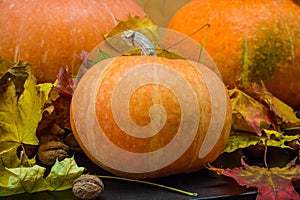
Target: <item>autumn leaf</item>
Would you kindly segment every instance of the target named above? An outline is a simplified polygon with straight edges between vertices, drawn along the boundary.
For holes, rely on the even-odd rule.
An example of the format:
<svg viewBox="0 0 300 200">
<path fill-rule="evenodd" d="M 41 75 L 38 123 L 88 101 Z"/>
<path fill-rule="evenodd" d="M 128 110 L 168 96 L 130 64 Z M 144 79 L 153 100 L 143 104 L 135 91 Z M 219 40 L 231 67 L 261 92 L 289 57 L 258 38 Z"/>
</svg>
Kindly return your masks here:
<svg viewBox="0 0 300 200">
<path fill-rule="evenodd" d="M 275 130 L 278 130 L 278 127 L 276 121 L 274 121 L 274 118 L 272 114 L 269 109 L 259 102 L 257 101 L 253 98 L 242 91 L 236 88 L 235 88 L 231 90 L 230 89 L 229 93 L 233 111 L 233 116 L 237 118 L 240 116 L 238 115 L 242 116 L 243 120 L 250 126 L 251 126 L 256 133 L 256 134 L 260 136 L 261 134 L 261 129 L 264 128 L 269 128 L 270 124 Z"/>
<path fill-rule="evenodd" d="M 129 30 L 137 30 L 148 37 L 149 40 L 153 42 L 153 45 L 162 48 L 162 43 L 161 38 L 158 32 L 158 28 L 159 28 L 157 25 L 153 24 L 151 20 L 147 18 L 142 19 L 138 17 L 134 16 L 135 17 L 130 16 L 127 20 L 123 21 L 119 20 L 117 26 L 111 30 L 110 31 L 109 33 L 105 35 L 105 38 L 112 44 L 118 44 L 115 42 L 121 42 L 119 41 L 113 42 L 113 41 L 109 39 L 114 38 L 113 36 L 122 34 L 124 31 Z"/>
<path fill-rule="evenodd" d="M 300 135 L 300 119 L 298 119 L 293 109 L 268 92 L 263 83 L 260 85 L 256 83 L 253 83 L 249 86 L 245 86 L 233 89 L 229 91 L 231 101 L 233 110 L 233 128 L 226 146 L 223 152 L 232 152 L 237 149 L 244 148 L 254 145 L 272 146 L 282 148 L 291 148 L 296 150 L 300 149 L 299 141 Z M 256 136 L 252 134 L 256 132 Z"/>
<path fill-rule="evenodd" d="M 56 89 L 60 95 L 69 98 L 71 98 L 73 94 L 75 88 L 74 87 L 74 83 L 75 85 L 73 78 L 72 79 L 72 75 L 69 71 L 68 68 L 61 67 L 57 76 L 57 83 L 55 86 Z"/>
<path fill-rule="evenodd" d="M 296 114 L 292 108 L 270 93 L 266 88 L 263 82 L 260 85 L 256 83 L 252 83 L 250 86 L 242 88 L 244 92 L 251 96 L 260 102 L 268 107 L 271 112 L 273 112 L 276 117 L 276 120 L 279 125 L 283 128 L 300 127 L 300 119 L 297 118 Z"/>
<path fill-rule="evenodd" d="M 277 147 L 282 148 L 292 149 L 292 147 L 288 144 L 291 142 L 299 139 L 300 138 L 299 134 L 297 135 L 285 135 L 273 130 L 262 129 L 262 134 L 263 135 L 259 136 L 256 134 L 251 132 L 247 132 L 233 131 L 230 135 L 223 151 L 223 153 L 230 153 L 235 151 L 238 149 L 246 148 L 246 147 L 259 145 L 264 146 L 267 144 L 267 146 Z"/>
<path fill-rule="evenodd" d="M 49 96 L 50 92 L 52 89 L 54 85 L 51 83 L 41 83 L 37 85 L 37 87 L 38 89 L 41 102 L 42 106 L 43 104 L 44 106 L 49 99 Z"/>
<path fill-rule="evenodd" d="M 269 199 L 267 200 L 288 199 L 294 199 L 292 200 L 300 199 L 300 197 L 294 188 L 291 181 L 300 179 L 300 166 L 296 164 L 296 158 L 282 168 L 277 167 L 271 168 L 264 168 L 256 166 L 251 166 L 245 163 L 245 161 L 241 158 L 242 167 L 230 169 L 223 169 L 212 167 L 207 168 L 216 172 L 220 175 L 224 175 L 235 179 L 241 186 L 252 187 L 257 188 L 258 190 L 257 200 L 262 200 Z"/>
<path fill-rule="evenodd" d="M 14 66 L 14 63 L 11 62 L 5 59 L 1 58 L 1 55 L 0 58 L 0 67 L 1 65 L 0 70 L 0 81 L 4 75 L 8 72 L 8 70 Z M 1 86 L 1 81 L 0 84 Z"/>
<path fill-rule="evenodd" d="M 159 27 L 151 22 L 148 18 L 141 19 L 138 17 L 129 17 L 128 20 L 124 21 L 119 21 L 117 26 L 112 29 L 109 33 L 105 35 L 106 42 L 110 43 L 110 47 L 114 49 L 119 55 L 141 55 L 140 51 L 137 47 L 133 46 L 129 46 L 123 39 L 123 35 L 124 31 L 131 30 L 138 32 L 144 35 L 150 40 L 152 44 L 155 49 L 165 49 L 162 41 L 160 32 L 159 31 Z"/>
<path fill-rule="evenodd" d="M 31 193 L 48 190 L 49 191 L 57 191 L 64 190 L 72 188 L 73 181 L 82 175 L 84 168 L 82 167 L 78 167 L 74 159 L 75 158 L 67 158 L 62 161 L 58 161 L 53 165 L 49 174 L 44 178 L 46 168 L 36 165 L 30 167 L 8 168 L 4 170 L 0 171 L 0 196 L 8 196 L 23 193 Z"/>
<path fill-rule="evenodd" d="M 58 135 L 64 135 L 64 130 L 62 129 L 67 129 L 71 130 L 69 119 L 69 109 L 73 92 L 75 89 L 75 79 L 67 68 L 62 67 L 59 71 L 56 82 L 55 82 L 47 93 L 47 97 L 44 106 L 42 114 L 42 118 L 37 128 L 36 134 L 40 142 L 45 142 L 50 139 L 57 138 L 62 138 Z M 43 87 L 47 87 L 47 85 Z"/>
<path fill-rule="evenodd" d="M 38 124 L 42 117 L 42 111 L 41 94 L 36 85 L 36 81 L 30 69 L 30 64 L 23 62 L 17 63 L 7 70 L 7 72 L 3 74 L 0 80 L 0 131 L 0 157 L 1 161 L 0 168 L 7 167 L 16 167 L 23 164 L 30 163 L 32 161 L 20 159 L 17 154 L 17 149 L 25 144 L 32 145 L 38 145 L 39 142 L 35 134 Z"/>
</svg>

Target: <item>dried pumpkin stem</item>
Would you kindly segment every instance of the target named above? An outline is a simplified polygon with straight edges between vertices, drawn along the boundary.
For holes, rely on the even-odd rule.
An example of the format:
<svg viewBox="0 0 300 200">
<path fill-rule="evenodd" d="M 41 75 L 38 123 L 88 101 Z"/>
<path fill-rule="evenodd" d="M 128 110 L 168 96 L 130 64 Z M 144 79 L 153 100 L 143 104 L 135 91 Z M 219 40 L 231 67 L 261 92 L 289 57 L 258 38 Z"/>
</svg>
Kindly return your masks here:
<svg viewBox="0 0 300 200">
<path fill-rule="evenodd" d="M 179 189 L 176 188 L 163 185 L 151 182 L 140 180 L 126 178 L 113 176 L 104 176 L 100 175 L 97 177 L 104 179 L 112 179 L 125 181 L 132 182 L 140 183 L 154 186 L 166 189 L 180 193 L 190 196 L 194 196 L 194 197 L 198 195 L 197 193 L 187 191 Z"/>
<path fill-rule="evenodd" d="M 135 46 L 141 50 L 141 54 L 144 56 L 156 56 L 155 48 L 154 47 L 150 40 L 143 34 L 142 33 L 131 30 L 127 30 L 126 32 L 125 30 L 122 36 L 123 40 L 130 46 Z"/>
</svg>

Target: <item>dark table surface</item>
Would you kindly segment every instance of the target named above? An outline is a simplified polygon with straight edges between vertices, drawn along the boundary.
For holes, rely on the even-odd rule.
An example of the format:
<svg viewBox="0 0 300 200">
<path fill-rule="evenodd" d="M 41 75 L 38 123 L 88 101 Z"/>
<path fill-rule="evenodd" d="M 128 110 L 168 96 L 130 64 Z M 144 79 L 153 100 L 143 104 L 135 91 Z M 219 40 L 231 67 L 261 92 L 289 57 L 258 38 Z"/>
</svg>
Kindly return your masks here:
<svg viewBox="0 0 300 200">
<path fill-rule="evenodd" d="M 193 197 L 165 189 L 154 186 L 138 183 L 123 181 L 119 180 L 103 179 L 106 188 L 98 199 L 103 200 L 127 200 L 131 199 L 138 200 L 161 200 L 165 199 L 188 200 L 215 199 L 226 200 L 233 200 L 237 199 L 246 200 L 255 199 L 257 194 L 255 188 L 248 188 L 239 186 L 234 180 L 228 177 L 218 175 L 214 172 L 205 169 L 193 173 L 176 175 L 155 179 L 147 180 L 149 181 L 189 191 L 198 193 L 198 197 Z M 0 199 L 15 200 L 33 200 L 37 199 L 46 200 L 74 200 L 78 199 L 73 194 L 71 190 L 65 190 L 67 191 L 51 192 L 46 191 L 32 194 L 23 194 L 7 197 L 0 198 Z M 110 175 L 95 165 L 82 153 L 77 153 L 76 160 L 79 166 L 83 166 L 87 168 L 89 173 L 101 175 Z M 220 158 L 213 164 L 227 167 L 231 165 L 237 166 L 240 161 L 240 156 L 239 154 L 235 156 L 230 155 L 225 155 Z"/>
</svg>

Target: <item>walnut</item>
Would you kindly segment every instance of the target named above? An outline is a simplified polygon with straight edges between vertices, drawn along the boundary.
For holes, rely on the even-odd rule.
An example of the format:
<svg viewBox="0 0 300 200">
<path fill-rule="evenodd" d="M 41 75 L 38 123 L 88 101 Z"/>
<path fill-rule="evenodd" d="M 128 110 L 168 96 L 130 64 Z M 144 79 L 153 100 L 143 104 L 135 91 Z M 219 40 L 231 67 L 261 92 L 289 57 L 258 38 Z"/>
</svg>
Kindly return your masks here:
<svg viewBox="0 0 300 200">
<path fill-rule="evenodd" d="M 73 186 L 72 190 L 74 195 L 79 198 L 87 200 L 94 199 L 100 196 L 101 193 L 104 189 L 104 185 L 101 179 L 98 177 L 94 175 L 83 175 L 77 179 L 73 182 Z"/>
<path fill-rule="evenodd" d="M 65 138 L 63 141 L 65 145 L 66 144 L 70 149 L 71 150 L 77 152 L 81 151 L 80 145 L 78 143 L 75 138 L 73 133 L 69 133 Z"/>
<path fill-rule="evenodd" d="M 37 154 L 40 161 L 45 165 L 49 166 L 53 165 L 56 161 L 57 158 L 60 161 L 69 156 L 69 147 L 63 143 L 58 141 L 50 141 L 48 142 L 40 145 L 40 146 Z"/>
</svg>

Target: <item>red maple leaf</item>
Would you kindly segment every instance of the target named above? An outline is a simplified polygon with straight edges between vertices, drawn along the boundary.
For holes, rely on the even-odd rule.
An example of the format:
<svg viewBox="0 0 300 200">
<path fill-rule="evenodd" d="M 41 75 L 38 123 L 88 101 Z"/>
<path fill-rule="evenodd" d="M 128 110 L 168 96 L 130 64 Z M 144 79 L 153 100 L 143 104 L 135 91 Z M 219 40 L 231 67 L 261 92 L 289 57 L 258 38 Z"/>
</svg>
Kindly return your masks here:
<svg viewBox="0 0 300 200">
<path fill-rule="evenodd" d="M 266 200 L 264 199 L 273 200 L 279 200 L 291 199 L 295 200 L 300 199 L 299 194 L 295 190 L 293 186 L 291 180 L 300 180 L 300 165 L 296 165 L 296 158 L 289 163 L 284 167 L 280 168 L 278 167 L 270 168 L 266 168 L 255 166 L 250 166 L 241 158 L 242 167 L 230 169 L 224 169 L 216 168 L 211 166 L 207 169 L 209 169 L 223 175 L 228 176 L 235 179 L 241 186 L 252 187 L 257 188 L 258 190 L 257 200 Z"/>
<path fill-rule="evenodd" d="M 71 73 L 70 73 L 68 68 L 61 67 L 57 76 L 57 82 L 56 89 L 61 96 L 63 96 L 71 98 L 73 94 L 74 88 L 74 80 L 72 78 Z"/>
</svg>

